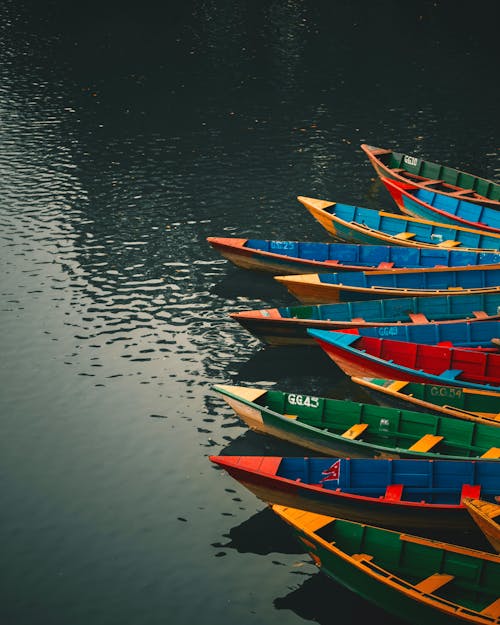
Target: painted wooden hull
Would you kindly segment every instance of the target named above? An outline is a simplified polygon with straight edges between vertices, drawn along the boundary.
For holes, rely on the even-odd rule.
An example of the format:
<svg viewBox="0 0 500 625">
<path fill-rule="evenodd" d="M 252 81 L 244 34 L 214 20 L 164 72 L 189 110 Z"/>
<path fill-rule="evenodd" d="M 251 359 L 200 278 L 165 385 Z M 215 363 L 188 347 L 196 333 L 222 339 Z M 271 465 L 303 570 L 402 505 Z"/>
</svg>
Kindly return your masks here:
<svg viewBox="0 0 500 625">
<path fill-rule="evenodd" d="M 481 295 L 459 295 L 451 297 L 401 298 L 349 302 L 327 305 L 283 307 L 236 312 L 230 314 L 231 318 L 240 323 L 245 329 L 268 345 L 317 345 L 316 341 L 306 332 L 308 328 L 331 330 L 362 327 L 395 326 L 413 326 L 431 322 L 442 324 L 470 321 L 494 320 L 500 318 L 500 294 L 485 294 Z"/>
<path fill-rule="evenodd" d="M 496 625 L 500 622 L 499 598 L 500 576 L 500 556 L 376 527 L 296 509 L 275 505 L 273 509 L 294 531 L 298 539 L 320 570 L 335 581 L 401 619 L 420 625 L 453 625 L 470 623 Z"/>
<path fill-rule="evenodd" d="M 217 391 L 248 427 L 259 433 L 268 434 L 315 451 L 323 455 L 357 458 L 427 458 L 460 460 L 486 458 L 496 460 L 500 457 L 500 434 L 497 428 L 450 418 L 423 414 L 417 412 L 393 409 L 345 400 L 339 400 L 247 387 L 216 385 L 213 390 Z M 429 446 L 421 447 L 421 439 L 431 432 L 437 437 Z"/>
<path fill-rule="evenodd" d="M 446 267 L 452 268 L 475 265 L 492 266 L 496 263 L 500 264 L 500 253 L 480 252 L 461 250 L 414 248 L 384 245 L 365 245 L 341 243 L 328 243 L 232 238 L 234 237 L 207 237 L 209 244 L 225 258 L 237 266 L 249 270 L 261 271 L 278 275 L 286 275 L 340 271 L 383 270 L 392 269 Z"/>
<path fill-rule="evenodd" d="M 354 243 L 394 245 L 409 247 L 453 248 L 470 250 L 495 251 L 500 250 L 500 235 L 492 232 L 448 225 L 365 208 L 360 208 L 333 202 L 299 196 L 298 199 L 310 213 L 329 233 L 336 240 Z"/>
<path fill-rule="evenodd" d="M 401 211 L 416 218 L 453 225 L 460 227 L 477 229 L 495 233 L 500 233 L 500 213 L 498 209 L 494 209 L 456 199 L 441 196 L 431 191 L 424 191 L 413 185 L 383 178 L 382 182 Z"/>
<path fill-rule="evenodd" d="M 415 383 L 398 380 L 352 377 L 353 381 L 369 391 L 380 404 L 415 410 L 419 410 L 493 425 L 500 426 L 500 392 L 495 393 L 491 391 L 476 391 L 469 389 L 442 385 Z"/>
<path fill-rule="evenodd" d="M 465 199 L 469 202 L 486 206 L 496 209 L 500 208 L 500 185 L 492 181 L 449 167 L 426 161 L 422 159 L 382 148 L 362 144 L 361 148 L 368 157 L 378 176 L 402 182 L 411 182 L 419 188 L 426 190 L 431 189 L 439 194 L 461 199 Z"/>
<path fill-rule="evenodd" d="M 500 553 L 500 505 L 482 500 L 469 498 L 464 498 L 464 504 L 477 526 L 478 526 L 497 553 Z"/>
<path fill-rule="evenodd" d="M 330 358 L 350 377 L 371 377 L 454 386 L 473 389 L 500 392 L 500 354 L 482 352 L 477 350 L 410 343 L 367 337 L 362 337 L 342 332 L 326 332 L 319 330 L 309 330 L 310 334 L 315 338 Z"/>
<path fill-rule="evenodd" d="M 475 525 L 461 501 L 464 492 L 489 490 L 491 499 L 496 492 L 496 485 L 500 480 L 500 463 L 477 461 L 417 460 L 338 459 L 339 479 L 322 482 L 322 477 L 336 458 L 289 458 L 258 456 L 211 456 L 210 460 L 225 470 L 235 479 L 266 503 L 273 503 L 393 529 L 421 532 L 440 530 L 458 532 L 475 531 Z M 428 488 L 429 483 L 440 484 L 435 488 Z M 468 483 L 472 481 L 476 483 L 472 489 Z"/>
<path fill-rule="evenodd" d="M 402 297 L 426 297 L 474 294 L 500 293 L 500 270 L 495 267 L 490 269 L 462 268 L 441 271 L 431 270 L 384 272 L 353 272 L 349 274 L 309 274 L 289 276 L 275 276 L 275 280 L 284 285 L 291 294 L 304 304 L 318 304 L 370 299 Z"/>
</svg>

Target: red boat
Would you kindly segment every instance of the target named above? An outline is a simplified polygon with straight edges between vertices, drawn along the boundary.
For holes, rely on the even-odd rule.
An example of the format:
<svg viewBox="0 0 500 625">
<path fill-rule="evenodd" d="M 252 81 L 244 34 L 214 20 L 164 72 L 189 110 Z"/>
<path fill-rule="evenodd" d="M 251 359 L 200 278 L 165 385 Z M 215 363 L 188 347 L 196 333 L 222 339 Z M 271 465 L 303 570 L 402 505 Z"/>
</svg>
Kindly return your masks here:
<svg viewBox="0 0 500 625">
<path fill-rule="evenodd" d="M 418 382 L 436 383 L 467 388 L 486 389 L 500 391 L 500 354 L 468 349 L 437 345 L 430 345 L 359 336 L 346 332 L 315 330 L 308 331 L 318 342 L 331 359 L 349 376 L 387 378 Z"/>
</svg>

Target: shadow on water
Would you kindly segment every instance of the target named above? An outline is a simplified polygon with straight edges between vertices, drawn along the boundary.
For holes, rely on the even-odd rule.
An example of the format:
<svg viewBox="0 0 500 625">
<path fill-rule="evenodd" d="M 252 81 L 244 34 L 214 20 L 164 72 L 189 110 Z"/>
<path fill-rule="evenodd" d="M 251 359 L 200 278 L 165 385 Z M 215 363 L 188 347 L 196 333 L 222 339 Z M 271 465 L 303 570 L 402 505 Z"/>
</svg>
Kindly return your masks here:
<svg viewBox="0 0 500 625">
<path fill-rule="evenodd" d="M 234 549 L 240 553 L 252 553 L 258 555 L 267 555 L 272 553 L 291 554 L 301 554 L 303 551 L 291 532 L 286 531 L 282 521 L 263 503 L 264 508 L 237 526 L 232 528 L 226 536 L 229 542 L 214 543 L 212 547 Z"/>
<path fill-rule="evenodd" d="M 219 455 L 228 456 L 242 455 L 255 456 L 292 456 L 296 457 L 311 456 L 316 456 L 320 455 L 304 447 L 280 440 L 271 436 L 249 430 L 237 438 L 229 442 L 221 451 Z"/>
<path fill-rule="evenodd" d="M 319 573 L 310 576 L 298 587 L 287 595 L 275 599 L 274 605 L 277 610 L 290 610 L 302 618 L 319 623 L 321 625 L 330 625 L 335 622 L 345 625 L 362 622 L 366 619 L 366 615 L 370 613 L 370 620 L 388 625 L 400 625 L 401 621 L 330 579 L 326 575 Z M 303 572 L 297 570 L 295 574 L 301 576 Z"/>
</svg>

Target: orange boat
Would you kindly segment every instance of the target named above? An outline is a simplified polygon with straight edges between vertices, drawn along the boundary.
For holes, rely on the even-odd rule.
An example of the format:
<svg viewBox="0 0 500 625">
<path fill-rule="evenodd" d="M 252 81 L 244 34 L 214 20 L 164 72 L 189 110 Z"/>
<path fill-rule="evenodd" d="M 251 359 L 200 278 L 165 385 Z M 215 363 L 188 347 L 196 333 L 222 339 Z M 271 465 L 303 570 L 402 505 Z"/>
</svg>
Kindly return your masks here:
<svg viewBox="0 0 500 625">
<path fill-rule="evenodd" d="M 479 527 L 489 542 L 498 553 L 500 553 L 500 505 L 493 503 L 487 502 L 481 499 L 473 499 L 465 497 L 462 501 L 478 527 Z"/>
</svg>

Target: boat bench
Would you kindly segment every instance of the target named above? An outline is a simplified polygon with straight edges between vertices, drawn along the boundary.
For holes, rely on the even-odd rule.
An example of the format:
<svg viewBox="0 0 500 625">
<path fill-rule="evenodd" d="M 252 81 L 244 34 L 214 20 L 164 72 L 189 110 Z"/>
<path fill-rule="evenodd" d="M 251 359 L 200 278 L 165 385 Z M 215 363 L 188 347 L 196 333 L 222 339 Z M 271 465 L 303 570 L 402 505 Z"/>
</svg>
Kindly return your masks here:
<svg viewBox="0 0 500 625">
<path fill-rule="evenodd" d="M 455 578 L 455 576 L 450 574 L 440 573 L 435 573 L 416 584 L 414 588 L 421 592 L 427 594 L 431 594 Z"/>
<path fill-rule="evenodd" d="M 352 440 L 356 439 L 368 428 L 369 424 L 365 423 L 359 423 L 352 425 L 350 428 L 340 435 L 343 437 Z"/>
</svg>

